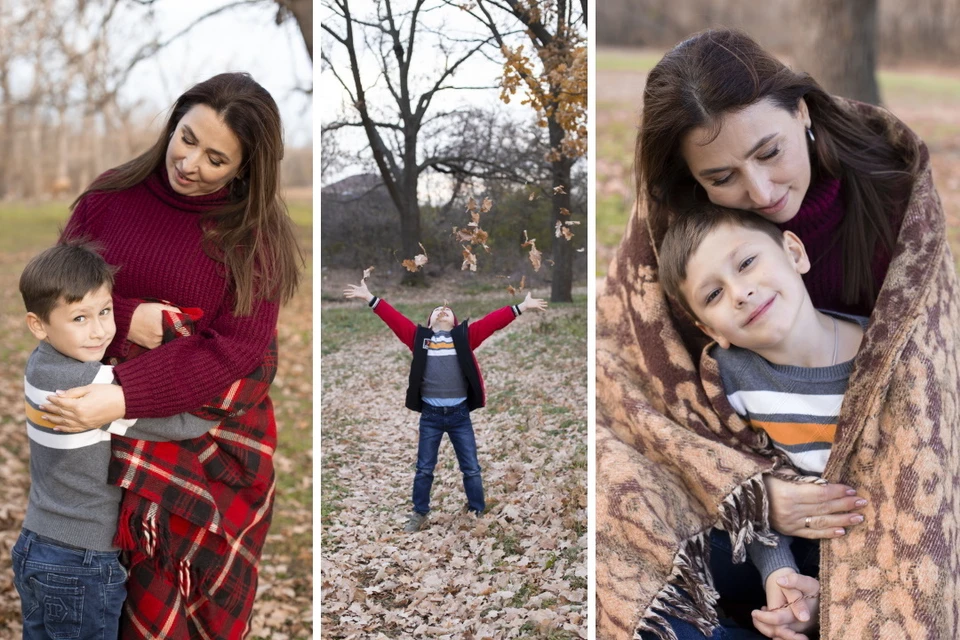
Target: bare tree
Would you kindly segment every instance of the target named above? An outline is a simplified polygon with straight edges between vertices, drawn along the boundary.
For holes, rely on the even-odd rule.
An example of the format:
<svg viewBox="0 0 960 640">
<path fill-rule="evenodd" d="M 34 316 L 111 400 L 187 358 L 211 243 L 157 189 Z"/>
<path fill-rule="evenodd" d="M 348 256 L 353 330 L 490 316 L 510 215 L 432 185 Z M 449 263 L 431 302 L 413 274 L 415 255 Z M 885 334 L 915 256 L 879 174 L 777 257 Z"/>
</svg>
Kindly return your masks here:
<svg viewBox="0 0 960 640">
<path fill-rule="evenodd" d="M 876 62 L 877 0 L 817 0 L 813 2 L 803 4 L 804 20 L 810 26 L 798 35 L 795 54 L 799 67 L 811 74 L 830 93 L 874 104 L 880 104 L 880 96 L 875 74 Z"/>
<path fill-rule="evenodd" d="M 320 26 L 348 55 L 348 69 L 336 64 L 327 46 L 321 55 L 322 60 L 348 94 L 350 103 L 346 117 L 323 127 L 324 134 L 348 127 L 362 129 L 385 187 L 400 217 L 401 252 L 405 259 L 420 253 L 421 231 L 421 212 L 418 193 L 421 175 L 429 169 L 480 173 L 489 162 L 480 157 L 465 156 L 461 151 L 451 152 L 460 133 L 452 128 L 459 120 L 456 112 L 447 112 L 434 108 L 434 99 L 442 92 L 463 88 L 454 84 L 454 76 L 463 64 L 487 44 L 488 40 L 463 45 L 444 35 L 443 28 L 431 29 L 422 24 L 423 16 L 434 8 L 424 0 L 414 0 L 409 9 L 398 9 L 399 0 L 377 0 L 373 17 L 355 15 L 348 0 L 326 0 L 322 6 L 330 12 Z M 380 72 L 374 80 L 362 76 L 361 59 L 365 54 L 374 57 Z M 404 273 L 403 283 L 411 285 L 425 285 L 422 271 Z M 380 100 L 370 94 L 371 88 L 382 80 L 388 93 Z M 431 74 L 432 61 L 443 62 Z"/>
</svg>

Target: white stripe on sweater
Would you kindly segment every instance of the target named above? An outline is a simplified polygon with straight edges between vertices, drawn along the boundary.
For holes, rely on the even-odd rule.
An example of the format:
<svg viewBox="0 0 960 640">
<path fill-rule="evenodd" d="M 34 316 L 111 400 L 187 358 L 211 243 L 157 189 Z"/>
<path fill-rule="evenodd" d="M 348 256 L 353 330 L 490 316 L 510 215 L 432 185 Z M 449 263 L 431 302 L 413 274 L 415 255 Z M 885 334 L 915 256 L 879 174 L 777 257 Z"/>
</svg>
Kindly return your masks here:
<svg viewBox="0 0 960 640">
<path fill-rule="evenodd" d="M 727 396 L 731 406 L 739 415 L 758 414 L 805 415 L 823 417 L 835 416 L 839 415 L 844 395 L 839 394 L 835 395 L 817 395 L 795 394 L 771 391 L 741 391 Z"/>
<path fill-rule="evenodd" d="M 129 427 L 136 423 L 136 419 L 118 419 L 110 424 L 106 429 L 94 429 L 83 432 L 71 434 L 58 432 L 52 433 L 38 429 L 28 423 L 27 428 L 30 439 L 46 447 L 57 449 L 71 449 L 85 447 L 111 438 L 109 434 L 125 435 Z M 30 384 L 24 376 L 25 397 L 34 405 L 48 405 L 47 397 L 57 393 L 53 391 L 40 389 Z M 112 366 L 102 365 L 90 384 L 112 384 L 115 379 Z"/>
</svg>

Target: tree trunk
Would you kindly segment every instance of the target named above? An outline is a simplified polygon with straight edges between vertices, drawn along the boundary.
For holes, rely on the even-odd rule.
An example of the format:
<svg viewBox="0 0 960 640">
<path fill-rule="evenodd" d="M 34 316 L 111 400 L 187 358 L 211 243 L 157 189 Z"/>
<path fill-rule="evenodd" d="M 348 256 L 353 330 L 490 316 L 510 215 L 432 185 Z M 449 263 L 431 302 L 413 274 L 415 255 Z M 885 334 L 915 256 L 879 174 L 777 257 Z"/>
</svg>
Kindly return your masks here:
<svg viewBox="0 0 960 640">
<path fill-rule="evenodd" d="M 572 284 L 573 250 L 570 242 L 561 235 L 560 239 L 554 236 L 552 255 L 553 261 L 550 302 L 572 302 Z M 551 161 L 552 184 L 554 188 L 552 198 L 553 212 L 553 228 L 570 220 L 570 215 L 561 215 L 561 208 L 570 211 L 571 168 L 572 164 L 571 159 L 561 156 Z M 560 126 L 550 117 L 548 124 L 551 148 L 558 151 L 564 134 Z"/>
<path fill-rule="evenodd" d="M 808 3 L 800 3 L 802 14 L 798 16 L 800 24 L 808 25 L 797 39 L 795 55 L 799 67 L 814 77 L 829 93 L 873 104 L 880 104 L 880 96 L 875 74 L 876 62 L 877 0 L 815 0 Z"/>
<path fill-rule="evenodd" d="M 421 238 L 421 213 L 417 196 L 418 184 L 418 175 L 406 177 L 398 184 L 402 191 L 402 206 L 398 207 L 400 214 L 401 242 L 402 254 L 399 258 L 398 263 L 403 260 L 412 259 L 422 252 L 420 246 Z M 426 283 L 423 268 L 412 273 L 402 266 L 402 275 L 401 284 L 414 287 L 425 287 Z"/>
<path fill-rule="evenodd" d="M 313 35 L 312 31 L 313 21 L 313 0 L 277 0 L 277 2 L 287 8 L 292 14 L 298 25 L 305 43 L 310 58 L 313 59 L 312 53 Z"/>
</svg>

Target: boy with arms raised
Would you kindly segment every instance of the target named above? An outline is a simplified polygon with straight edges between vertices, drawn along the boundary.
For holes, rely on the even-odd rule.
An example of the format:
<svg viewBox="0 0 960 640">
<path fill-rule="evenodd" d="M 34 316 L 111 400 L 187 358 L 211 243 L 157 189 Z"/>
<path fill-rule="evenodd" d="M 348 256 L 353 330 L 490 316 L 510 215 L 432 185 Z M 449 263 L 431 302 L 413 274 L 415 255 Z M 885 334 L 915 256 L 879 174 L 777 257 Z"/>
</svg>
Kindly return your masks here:
<svg viewBox="0 0 960 640">
<path fill-rule="evenodd" d="M 794 233 L 780 231 L 776 225 L 754 213 L 711 206 L 695 209 L 678 217 L 667 232 L 660 250 L 660 280 L 665 292 L 685 309 L 700 329 L 717 342 L 707 351 L 717 362 L 724 391 L 733 409 L 755 429 L 765 431 L 772 445 L 804 475 L 820 475 L 824 471 L 834 439 L 842 401 L 867 319 L 814 309 L 801 277 L 811 266 L 802 243 Z M 807 573 L 817 573 L 818 546 L 808 550 L 804 545 L 817 544 L 778 535 L 778 544 L 773 548 L 754 541 L 747 549 L 761 576 L 768 606 L 753 612 L 753 625 L 766 636 L 799 640 L 816 627 L 818 581 L 801 573 L 793 554 L 803 548 L 801 561 Z"/>
<path fill-rule="evenodd" d="M 456 453 L 467 498 L 467 510 L 476 515 L 482 514 L 485 508 L 482 480 L 470 412 L 485 405 L 486 396 L 481 372 L 473 351 L 494 332 L 505 327 L 526 310 L 544 310 L 547 305 L 543 299 L 535 299 L 528 293 L 524 301 L 495 311 L 472 323 L 465 321 L 458 324 L 454 312 L 444 304 L 431 312 L 426 326 L 416 325 L 383 300 L 371 294 L 363 280 L 360 285 L 348 285 L 344 292 L 346 298 L 362 298 L 413 353 L 405 406 L 421 413 L 419 432 L 417 467 L 413 488 L 413 510 L 404 529 L 408 534 L 417 531 L 425 525 L 430 507 L 430 495 L 439 448 L 444 432 L 448 435 Z"/>
</svg>

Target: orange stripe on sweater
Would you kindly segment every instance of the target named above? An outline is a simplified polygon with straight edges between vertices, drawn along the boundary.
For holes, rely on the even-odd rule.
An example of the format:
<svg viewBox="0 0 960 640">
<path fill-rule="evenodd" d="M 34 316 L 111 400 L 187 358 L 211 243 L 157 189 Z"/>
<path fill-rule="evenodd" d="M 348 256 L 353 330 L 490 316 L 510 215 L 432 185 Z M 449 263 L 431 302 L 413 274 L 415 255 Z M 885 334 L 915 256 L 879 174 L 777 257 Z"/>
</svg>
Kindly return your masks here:
<svg viewBox="0 0 960 640">
<path fill-rule="evenodd" d="M 836 433 L 836 424 L 797 423 L 781 422 L 769 422 L 753 420 L 751 422 L 754 427 L 764 429 L 773 440 L 784 445 L 797 445 L 822 442 L 833 444 Z"/>
<path fill-rule="evenodd" d="M 53 429 L 54 428 L 58 427 L 58 425 L 47 420 L 43 417 L 45 414 L 32 407 L 28 402 L 24 401 L 25 411 L 27 419 L 35 425 Z"/>
</svg>

